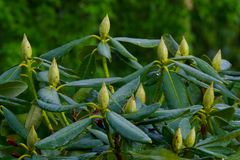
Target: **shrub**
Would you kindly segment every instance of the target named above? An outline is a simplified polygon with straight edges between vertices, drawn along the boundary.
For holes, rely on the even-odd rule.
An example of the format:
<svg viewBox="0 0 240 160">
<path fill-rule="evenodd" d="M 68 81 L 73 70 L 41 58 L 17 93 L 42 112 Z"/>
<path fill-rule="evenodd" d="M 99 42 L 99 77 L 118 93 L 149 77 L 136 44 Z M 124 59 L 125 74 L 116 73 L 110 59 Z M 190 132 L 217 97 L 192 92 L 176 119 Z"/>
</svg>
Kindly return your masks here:
<svg viewBox="0 0 240 160">
<path fill-rule="evenodd" d="M 239 121 L 239 72 L 230 70 L 231 64 L 221 56 L 220 50 L 211 62 L 209 58 L 201 59 L 191 54 L 188 44 L 184 37 L 179 45 L 170 35 L 164 35 L 159 39 L 145 39 L 122 37 L 113 37 L 109 34 L 110 22 L 106 15 L 99 27 L 99 35 L 91 35 L 71 41 L 37 57 L 33 57 L 31 46 L 25 34 L 22 43 L 22 61 L 0 75 L 0 94 L 1 132 L 0 157 L 4 159 L 15 157 L 22 159 L 149 159 L 179 159 L 180 157 L 189 159 L 222 158 L 229 156 L 233 158 L 239 155 L 238 142 L 240 134 Z M 88 46 L 93 40 L 97 43 L 87 48 L 83 62 L 80 66 L 79 74 L 75 74 L 74 70 L 58 64 L 60 58 L 69 54 L 72 49 L 80 44 Z M 142 48 L 156 48 L 157 59 L 143 66 L 138 62 L 136 57 L 129 52 L 122 43 L 129 43 Z M 122 77 L 111 76 L 111 63 L 118 63 L 129 66 L 134 72 Z M 103 77 L 98 76 L 97 66 L 103 69 Z"/>
</svg>

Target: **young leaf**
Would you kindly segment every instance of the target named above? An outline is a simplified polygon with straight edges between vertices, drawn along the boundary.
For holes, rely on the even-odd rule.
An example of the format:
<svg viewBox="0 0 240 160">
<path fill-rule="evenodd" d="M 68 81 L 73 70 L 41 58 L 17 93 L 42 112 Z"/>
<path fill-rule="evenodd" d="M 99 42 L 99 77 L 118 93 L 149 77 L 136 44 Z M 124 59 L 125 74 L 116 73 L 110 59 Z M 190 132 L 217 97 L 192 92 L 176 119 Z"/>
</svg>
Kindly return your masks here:
<svg viewBox="0 0 240 160">
<path fill-rule="evenodd" d="M 77 137 L 80 133 L 82 133 L 85 128 L 91 123 L 91 119 L 87 118 L 86 118 L 79 121 L 75 122 L 71 124 L 66 127 L 59 130 L 53 134 L 41 140 L 34 145 L 40 149 L 55 149 L 59 147 L 63 146 L 67 144 L 72 140 Z"/>
<path fill-rule="evenodd" d="M 50 87 L 43 87 L 45 88 L 41 88 L 38 92 L 39 97 L 44 101 L 47 102 L 56 104 L 60 104 L 60 100 L 58 94 L 54 88 Z"/>
<path fill-rule="evenodd" d="M 25 123 L 25 128 L 29 131 L 33 125 L 35 128 L 36 129 L 37 129 L 41 122 L 42 115 L 42 111 L 41 108 L 40 108 L 36 105 L 32 105 L 28 114 L 27 113 L 27 117 Z"/>
<path fill-rule="evenodd" d="M 102 141 L 107 144 L 109 144 L 109 141 L 107 135 L 103 132 L 99 130 L 95 129 L 89 129 L 90 132 L 96 137 Z"/>
<path fill-rule="evenodd" d="M 118 114 L 110 111 L 111 112 L 107 112 L 106 117 L 108 122 L 112 128 L 122 136 L 133 141 L 144 143 L 152 143 L 151 139 L 148 136 L 148 135 L 143 132 L 143 131 L 133 124 Z"/>
<path fill-rule="evenodd" d="M 79 75 L 81 78 L 82 79 L 89 78 L 93 76 L 96 70 L 95 54 L 94 56 L 94 54 L 90 54 L 85 57 L 84 58 L 79 68 L 80 68 L 80 72 Z"/>
<path fill-rule="evenodd" d="M 173 57 L 176 53 L 179 47 L 177 42 L 174 40 L 172 36 L 168 34 L 165 34 L 162 36 L 167 47 L 169 52 L 170 52 Z"/>
<path fill-rule="evenodd" d="M 98 48 L 97 48 L 100 55 L 107 58 L 107 59 L 111 60 L 111 53 L 109 45 L 105 42 L 102 42 L 102 41 L 98 44 Z"/>
</svg>

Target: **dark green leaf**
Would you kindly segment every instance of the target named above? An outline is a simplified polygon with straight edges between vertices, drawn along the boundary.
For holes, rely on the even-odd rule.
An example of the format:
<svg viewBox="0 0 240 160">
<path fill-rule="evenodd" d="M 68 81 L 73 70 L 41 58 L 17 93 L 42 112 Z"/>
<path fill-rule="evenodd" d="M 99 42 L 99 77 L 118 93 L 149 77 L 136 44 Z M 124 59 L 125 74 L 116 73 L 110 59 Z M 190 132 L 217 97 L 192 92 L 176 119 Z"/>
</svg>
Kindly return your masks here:
<svg viewBox="0 0 240 160">
<path fill-rule="evenodd" d="M 97 139 L 85 138 L 80 139 L 79 141 L 75 142 L 72 143 L 65 147 L 68 149 L 90 149 L 98 147 L 104 145 L 101 140 Z"/>
<path fill-rule="evenodd" d="M 117 37 L 113 38 L 113 39 L 118 41 L 130 43 L 141 47 L 147 48 L 151 48 L 155 47 L 159 45 L 160 40 L 156 39 L 146 39 L 136 38 L 120 37 Z"/>
<path fill-rule="evenodd" d="M 4 116 L 8 123 L 10 128 L 12 128 L 15 132 L 21 136 L 26 139 L 27 137 L 27 133 L 28 135 L 27 131 L 17 118 L 11 111 L 4 107 L 2 107 L 3 113 Z"/>
<path fill-rule="evenodd" d="M 127 97 L 128 99 L 137 89 L 140 83 L 140 79 L 139 77 L 126 84 L 117 90 L 110 98 L 111 98 L 109 104 L 109 109 L 118 113 L 122 111 L 123 104 L 127 101 Z"/>
<path fill-rule="evenodd" d="M 86 109 L 86 107 L 87 103 L 76 104 L 64 105 L 53 103 L 48 103 L 41 100 L 37 100 L 37 102 L 40 108 L 41 108 L 48 111 L 53 112 L 62 112 L 70 110 L 76 108 Z"/>
<path fill-rule="evenodd" d="M 9 69 L 0 75 L 0 83 L 4 83 L 9 81 L 18 80 L 20 78 L 21 68 L 18 64 L 17 66 L 15 66 Z"/>
<path fill-rule="evenodd" d="M 168 34 L 164 34 L 163 37 L 165 43 L 168 49 L 168 50 L 171 54 L 173 57 L 175 55 L 178 49 L 178 45 L 176 41 L 174 40 L 172 36 Z"/>
<path fill-rule="evenodd" d="M 123 56 L 127 58 L 132 60 L 137 61 L 137 58 L 135 57 L 130 53 L 129 52 L 123 45 L 114 39 L 110 37 L 110 41 L 114 48 Z"/>
<path fill-rule="evenodd" d="M 19 95 L 25 91 L 28 87 L 26 83 L 21 81 L 10 81 L 12 82 L 7 82 L 0 84 L 0 95 L 8 97 L 15 97 Z"/>
<path fill-rule="evenodd" d="M 118 114 L 110 111 L 111 112 L 107 112 L 106 117 L 108 122 L 112 128 L 122 136 L 133 141 L 135 141 L 145 143 L 152 143 L 151 139 L 148 136 L 148 135 L 143 132 L 143 131 L 133 124 Z"/>
<path fill-rule="evenodd" d="M 91 123 L 91 119 L 87 118 L 86 118 L 79 121 L 75 122 L 71 124 L 66 127 L 59 130 L 53 134 L 41 140 L 34 145 L 40 149 L 55 149 L 59 147 L 63 146 L 67 144 L 75 138 Z"/>
<path fill-rule="evenodd" d="M 195 77 L 200 80 L 205 82 L 212 83 L 210 82 L 222 83 L 222 82 L 214 77 L 211 76 L 207 74 L 192 67 L 185 64 L 180 63 L 178 62 L 174 62 L 175 64 L 187 72 L 188 74 L 193 76 L 194 77 Z"/>
<path fill-rule="evenodd" d="M 102 141 L 107 144 L 109 144 L 108 138 L 106 134 L 103 132 L 99 130 L 95 129 L 89 129 L 90 132 L 96 137 Z"/>
<path fill-rule="evenodd" d="M 63 86 L 79 87 L 90 87 L 101 86 L 102 84 L 103 83 L 110 84 L 118 82 L 122 80 L 122 78 L 118 77 L 113 77 L 109 78 L 101 78 L 89 79 L 74 81 L 64 84 Z"/>
<path fill-rule="evenodd" d="M 181 80 L 176 73 L 170 71 L 164 70 L 163 75 L 163 90 L 167 103 L 168 107 L 172 109 L 175 108 L 180 108 L 189 106 L 188 98 L 187 95 L 186 88 L 184 84 Z"/>
<path fill-rule="evenodd" d="M 161 105 L 158 103 L 156 103 L 148 106 L 144 105 L 143 104 L 142 108 L 141 108 L 136 112 L 125 114 L 123 115 L 126 119 L 131 120 L 137 121 L 142 120 L 145 118 L 149 117 L 152 113 L 156 111 Z"/>
<path fill-rule="evenodd" d="M 55 58 L 59 58 L 63 56 L 69 52 L 73 47 L 79 45 L 81 43 L 85 42 L 85 41 L 90 39 L 91 38 L 93 37 L 91 36 L 87 36 L 79 39 L 74 40 L 63 45 L 59 47 L 49 51 L 46 53 L 40 56 L 40 57 L 44 59 L 51 60 L 55 57 Z"/>
</svg>

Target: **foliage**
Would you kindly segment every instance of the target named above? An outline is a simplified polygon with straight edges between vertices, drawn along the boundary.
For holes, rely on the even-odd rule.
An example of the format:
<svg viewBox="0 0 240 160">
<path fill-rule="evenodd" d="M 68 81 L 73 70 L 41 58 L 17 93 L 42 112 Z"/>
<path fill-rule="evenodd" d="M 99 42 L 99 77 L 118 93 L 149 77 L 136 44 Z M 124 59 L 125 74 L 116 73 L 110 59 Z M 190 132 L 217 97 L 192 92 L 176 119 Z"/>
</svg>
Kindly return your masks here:
<svg viewBox="0 0 240 160">
<path fill-rule="evenodd" d="M 223 158 L 230 156 L 233 160 L 239 153 L 240 122 L 239 97 L 239 72 L 231 70 L 231 63 L 221 57 L 219 51 L 214 61 L 201 59 L 191 53 L 184 37 L 179 45 L 171 35 L 163 34 L 161 39 L 144 39 L 124 37 L 114 37 L 109 33 L 110 23 L 107 15 L 99 27 L 100 35 L 91 35 L 76 39 L 36 57 L 30 55 L 31 47 L 25 35 L 22 44 L 22 59 L 19 64 L 7 70 L 0 75 L 0 114 L 1 118 L 0 147 L 0 158 L 5 159 L 16 157 L 20 159 L 119 159 L 210 159 Z M 70 56 L 71 51 L 80 45 L 88 47 L 90 42 L 91 46 L 85 52 L 81 66 L 81 74 L 76 74 L 75 70 L 56 64 L 65 56 Z M 129 43 L 138 46 L 140 50 L 155 48 L 159 58 L 146 65 L 140 64 L 137 59 L 123 44 Z M 134 72 L 123 76 L 110 76 L 113 69 L 109 64 L 118 63 L 122 66 L 126 64 Z M 99 77 L 97 72 L 99 67 L 103 70 L 104 76 Z"/>
<path fill-rule="evenodd" d="M 179 41 L 183 34 L 188 40 L 189 44 L 195 48 L 194 55 L 201 55 L 206 54 L 212 57 L 217 50 L 221 47 L 225 57 L 232 61 L 234 67 L 239 67 L 238 63 L 239 59 L 238 55 L 239 51 L 238 43 L 239 31 L 240 1 L 232 0 L 222 0 L 213 3 L 209 0 L 155 0 L 139 2 L 138 0 L 122 0 L 120 4 L 118 0 L 102 0 L 101 3 L 97 0 L 65 1 L 67 0 L 43 0 L 39 1 L 27 0 L 18 0 L 17 2 L 9 0 L 0 2 L 0 8 L 1 12 L 0 19 L 0 53 L 1 57 L 0 72 L 2 72 L 11 66 L 17 64 L 20 59 L 19 53 L 20 47 L 19 42 L 23 33 L 27 32 L 29 38 L 33 47 L 34 54 L 38 56 L 42 53 L 46 52 L 49 48 L 53 48 L 74 39 L 93 33 L 97 33 L 97 25 L 100 21 L 100 17 L 108 13 L 114 26 L 111 30 L 112 36 L 123 36 L 153 38 L 158 38 L 165 33 L 170 33 Z M 142 64 L 147 64 L 152 61 L 153 50 L 141 50 L 131 45 L 128 45 L 129 50 L 136 56 Z M 83 48 L 72 50 L 71 55 L 76 57 L 73 61 L 70 56 L 66 56 L 62 62 L 66 66 L 73 68 L 79 63 L 81 63 L 83 58 Z M 122 75 L 132 72 L 125 66 L 122 71 L 117 69 L 121 67 L 117 64 L 112 64 L 112 68 Z"/>
</svg>

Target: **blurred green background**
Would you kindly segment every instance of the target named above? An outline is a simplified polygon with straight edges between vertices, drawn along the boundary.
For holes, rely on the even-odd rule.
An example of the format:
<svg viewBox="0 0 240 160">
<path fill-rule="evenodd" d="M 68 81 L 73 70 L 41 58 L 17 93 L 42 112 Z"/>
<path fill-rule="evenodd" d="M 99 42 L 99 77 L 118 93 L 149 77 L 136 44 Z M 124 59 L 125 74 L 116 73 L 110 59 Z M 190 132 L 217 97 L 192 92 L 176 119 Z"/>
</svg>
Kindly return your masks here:
<svg viewBox="0 0 240 160">
<path fill-rule="evenodd" d="M 33 0 L 0 0 L 0 72 L 16 64 L 20 61 L 20 46 L 23 34 L 26 33 L 33 49 L 33 54 L 36 56 L 42 54 L 67 42 L 77 38 L 92 34 L 98 34 L 98 26 L 106 13 L 110 16 L 111 28 L 110 34 L 113 36 L 123 36 L 141 38 L 160 38 L 162 34 L 167 33 L 171 34 L 179 43 L 182 36 L 185 36 L 191 48 L 191 54 L 198 55 L 208 54 L 211 59 L 218 49 L 222 49 L 223 54 L 223 58 L 230 60 L 235 69 L 240 69 L 239 57 L 240 47 L 240 0 L 178 0 L 113 0 L 43 0 L 39 1 Z M 155 50 L 144 49 L 140 50 L 131 45 L 126 47 L 139 59 L 140 63 L 144 64 L 154 59 Z M 65 64 L 70 64 L 69 67 L 73 67 L 79 64 L 82 60 L 76 55 L 82 52 L 75 49 L 73 54 L 64 61 Z"/>
</svg>

